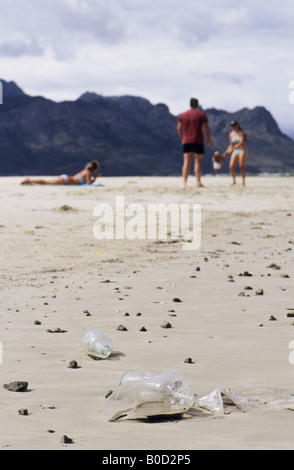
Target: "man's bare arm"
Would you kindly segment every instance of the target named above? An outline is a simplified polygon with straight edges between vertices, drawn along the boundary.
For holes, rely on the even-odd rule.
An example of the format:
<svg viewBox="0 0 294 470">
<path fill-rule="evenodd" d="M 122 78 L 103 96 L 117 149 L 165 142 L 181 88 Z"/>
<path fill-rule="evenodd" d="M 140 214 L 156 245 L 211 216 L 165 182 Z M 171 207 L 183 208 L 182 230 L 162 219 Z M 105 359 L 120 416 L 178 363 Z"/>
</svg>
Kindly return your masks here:
<svg viewBox="0 0 294 470">
<path fill-rule="evenodd" d="M 182 123 L 180 122 L 178 122 L 177 129 L 178 134 L 181 140 L 182 140 L 183 134 Z"/>
<path fill-rule="evenodd" d="M 214 146 L 214 142 L 212 140 L 210 136 L 210 129 L 208 124 L 206 123 L 204 123 L 203 126 L 206 137 L 207 143 L 208 143 L 212 146 Z"/>
</svg>

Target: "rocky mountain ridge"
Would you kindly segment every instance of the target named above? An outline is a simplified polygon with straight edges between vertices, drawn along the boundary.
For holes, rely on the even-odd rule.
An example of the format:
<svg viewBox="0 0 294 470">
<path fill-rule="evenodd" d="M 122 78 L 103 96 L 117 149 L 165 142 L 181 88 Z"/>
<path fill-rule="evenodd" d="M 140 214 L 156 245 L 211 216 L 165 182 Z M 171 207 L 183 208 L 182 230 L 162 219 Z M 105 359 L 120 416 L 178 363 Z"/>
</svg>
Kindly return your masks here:
<svg viewBox="0 0 294 470">
<path fill-rule="evenodd" d="M 32 97 L 24 93 L 15 83 L 2 80 L 3 88 L 3 103 L 0 107 L 0 175 L 54 175 L 64 173 L 72 174 L 80 170 L 89 160 L 96 159 L 100 161 L 102 173 L 106 176 L 159 176 L 180 175 L 182 163 L 181 144 L 176 130 L 177 116 L 172 115 L 165 104 L 152 104 L 145 98 L 131 96 L 107 97 L 88 91 L 75 101 L 66 101 L 58 103 L 40 96 Z M 250 173 L 261 173 L 294 172 L 294 141 L 281 132 L 278 125 L 268 110 L 261 106 L 251 109 L 245 108 L 234 113 L 211 108 L 204 110 L 208 116 L 212 137 L 218 150 L 222 152 L 227 147 L 230 128 L 229 122 L 233 119 L 238 120 L 248 135 L 248 155 L 247 168 Z M 203 173 L 212 173 L 211 158 L 214 150 L 207 145 L 203 165 Z M 222 172 L 228 172 L 228 159 L 226 161 Z"/>
</svg>

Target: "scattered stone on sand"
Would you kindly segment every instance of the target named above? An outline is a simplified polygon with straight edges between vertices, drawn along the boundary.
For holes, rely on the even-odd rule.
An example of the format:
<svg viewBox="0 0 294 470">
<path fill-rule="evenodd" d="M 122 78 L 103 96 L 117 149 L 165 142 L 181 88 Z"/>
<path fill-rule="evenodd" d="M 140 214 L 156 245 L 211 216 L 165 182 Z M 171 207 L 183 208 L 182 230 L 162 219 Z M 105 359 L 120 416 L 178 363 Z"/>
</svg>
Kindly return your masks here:
<svg viewBox="0 0 294 470">
<path fill-rule="evenodd" d="M 238 295 L 238 296 L 245 297 L 245 294 L 242 290 Z"/>
<path fill-rule="evenodd" d="M 250 286 L 245 286 L 244 290 L 252 290 L 254 289 Z"/>
<path fill-rule="evenodd" d="M 65 204 L 65 205 L 60 206 L 60 207 L 55 209 L 55 211 L 67 212 L 71 211 L 69 212 L 77 212 L 78 210 L 70 206 Z"/>
<path fill-rule="evenodd" d="M 131 315 L 127 312 L 126 311 L 124 316 L 129 316 Z"/>
<path fill-rule="evenodd" d="M 294 312 L 288 312 L 287 315 L 287 317 L 291 317 L 289 318 L 294 317 Z"/>
<path fill-rule="evenodd" d="M 136 313 L 136 316 L 141 316 L 142 314 L 143 313 L 140 312 Z"/>
<path fill-rule="evenodd" d="M 140 330 L 140 331 L 145 332 L 148 330 L 143 326 Z"/>
<path fill-rule="evenodd" d="M 77 369 L 78 368 L 78 364 L 77 361 L 73 360 L 69 362 L 68 367 L 69 368 L 73 369 Z"/>
<path fill-rule="evenodd" d="M 272 263 L 267 267 L 275 270 L 280 270 L 281 269 L 280 266 L 276 265 L 278 264 Z"/>
<path fill-rule="evenodd" d="M 91 312 L 90 314 L 89 310 L 85 309 L 84 311 L 83 309 L 83 313 L 87 314 L 85 315 L 87 316 L 91 316 Z"/>
<path fill-rule="evenodd" d="M 109 397 L 113 392 L 113 390 L 108 390 L 108 391 L 105 396 L 105 399 Z"/>
<path fill-rule="evenodd" d="M 67 331 L 68 330 L 64 330 L 58 327 L 59 328 L 53 329 L 55 330 L 49 329 L 47 329 L 47 332 L 52 333 L 66 333 Z"/>
<path fill-rule="evenodd" d="M 63 435 L 60 440 L 61 443 L 64 444 L 72 444 L 74 442 L 72 438 L 68 437 L 67 435 Z"/>
<path fill-rule="evenodd" d="M 256 295 L 264 295 L 264 293 L 263 289 L 259 289 L 256 291 Z"/>
<path fill-rule="evenodd" d="M 239 276 L 250 277 L 252 277 L 254 275 L 252 274 L 247 271 L 243 272 L 245 273 L 240 273 Z"/>
<path fill-rule="evenodd" d="M 194 363 L 192 359 L 192 358 L 189 357 L 185 359 L 184 363 L 193 364 Z"/>
<path fill-rule="evenodd" d="M 120 324 L 117 328 L 118 331 L 128 331 L 126 327 L 124 325 Z"/>
<path fill-rule="evenodd" d="M 35 320 L 34 323 L 36 325 L 41 325 L 41 321 L 37 320 Z"/>
<path fill-rule="evenodd" d="M 291 277 L 287 274 L 281 274 L 281 278 L 289 278 Z"/>
<path fill-rule="evenodd" d="M 24 381 L 14 381 L 3 385 L 3 388 L 9 391 L 18 392 L 24 392 L 26 391 L 28 386 L 28 382 Z"/>
<path fill-rule="evenodd" d="M 277 321 L 277 320 L 272 314 L 269 319 L 269 321 Z"/>
<path fill-rule="evenodd" d="M 181 303 L 183 301 L 181 299 L 176 297 L 177 298 L 173 298 L 173 302 L 177 303 Z"/>
<path fill-rule="evenodd" d="M 167 329 L 172 328 L 172 327 L 171 323 L 170 323 L 166 321 L 165 321 L 161 324 L 161 328 L 163 328 Z"/>
<path fill-rule="evenodd" d="M 19 415 L 28 416 L 28 410 L 26 409 L 19 409 L 18 412 Z"/>
</svg>

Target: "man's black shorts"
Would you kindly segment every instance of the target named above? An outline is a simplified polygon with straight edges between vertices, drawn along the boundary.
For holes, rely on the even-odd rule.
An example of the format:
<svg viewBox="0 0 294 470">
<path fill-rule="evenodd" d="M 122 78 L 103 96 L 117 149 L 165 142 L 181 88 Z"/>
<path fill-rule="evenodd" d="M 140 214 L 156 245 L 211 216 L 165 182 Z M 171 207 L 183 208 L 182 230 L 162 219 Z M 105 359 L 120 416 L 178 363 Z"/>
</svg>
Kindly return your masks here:
<svg viewBox="0 0 294 470">
<path fill-rule="evenodd" d="M 204 145 L 199 143 L 189 143 L 187 144 L 183 144 L 183 153 L 189 153 L 191 152 L 199 154 L 204 154 Z"/>
</svg>

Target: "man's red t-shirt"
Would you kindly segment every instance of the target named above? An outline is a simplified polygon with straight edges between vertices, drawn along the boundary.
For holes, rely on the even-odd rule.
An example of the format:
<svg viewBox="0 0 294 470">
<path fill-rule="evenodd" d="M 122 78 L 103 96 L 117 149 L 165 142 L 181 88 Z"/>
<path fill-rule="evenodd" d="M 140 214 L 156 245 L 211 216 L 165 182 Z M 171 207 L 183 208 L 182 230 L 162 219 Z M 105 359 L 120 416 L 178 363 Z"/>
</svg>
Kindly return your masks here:
<svg viewBox="0 0 294 470">
<path fill-rule="evenodd" d="M 204 139 L 202 131 L 202 126 L 204 123 L 208 123 L 208 118 L 204 112 L 197 108 L 192 108 L 187 111 L 183 113 L 179 116 L 179 121 L 182 125 L 183 133 L 182 144 L 193 143 L 199 143 L 204 144 Z"/>
</svg>

